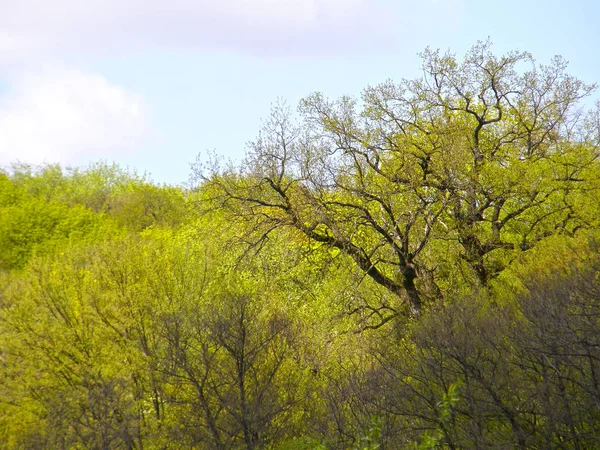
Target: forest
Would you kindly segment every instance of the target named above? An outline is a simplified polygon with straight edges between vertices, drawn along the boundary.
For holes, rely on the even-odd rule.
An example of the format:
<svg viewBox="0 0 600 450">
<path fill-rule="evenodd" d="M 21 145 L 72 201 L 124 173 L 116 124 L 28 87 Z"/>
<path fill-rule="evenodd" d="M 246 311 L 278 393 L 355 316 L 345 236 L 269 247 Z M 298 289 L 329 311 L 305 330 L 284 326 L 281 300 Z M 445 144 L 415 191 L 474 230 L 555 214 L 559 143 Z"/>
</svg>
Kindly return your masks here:
<svg viewBox="0 0 600 450">
<path fill-rule="evenodd" d="M 475 45 L 462 57 L 427 49 L 421 55 L 423 76 L 366 87 L 359 96 L 330 99 L 320 92 L 306 96 L 294 110 L 282 102 L 275 105 L 241 162 L 225 162 L 218 155 L 193 162 L 187 186 L 162 185 L 113 163 L 99 162 L 83 167 L 13 165 L 0 171 L 0 447 L 10 449 L 373 449 L 600 449 L 600 103 L 592 104 L 595 88 L 570 75 L 562 57 L 541 65 L 524 51 L 497 56 L 486 42 Z"/>
</svg>

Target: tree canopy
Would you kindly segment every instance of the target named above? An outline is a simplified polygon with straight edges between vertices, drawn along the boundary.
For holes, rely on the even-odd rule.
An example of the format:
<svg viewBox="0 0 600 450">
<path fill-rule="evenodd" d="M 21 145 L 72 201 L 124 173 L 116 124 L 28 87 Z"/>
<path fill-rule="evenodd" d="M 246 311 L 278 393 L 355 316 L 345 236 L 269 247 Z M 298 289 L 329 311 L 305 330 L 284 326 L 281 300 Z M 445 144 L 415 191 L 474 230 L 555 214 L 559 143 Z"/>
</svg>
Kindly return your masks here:
<svg viewBox="0 0 600 450">
<path fill-rule="evenodd" d="M 592 88 L 569 75 L 560 57 L 543 66 L 521 51 L 495 57 L 489 43 L 479 43 L 463 59 L 429 50 L 423 53 L 423 77 L 368 87 L 360 99 L 329 100 L 317 93 L 302 100 L 297 115 L 277 104 L 241 165 L 196 167 L 197 187 L 163 186 L 117 166 L 99 162 L 86 168 L 16 165 L 0 174 L 0 447 L 11 449 L 100 449 L 331 450 L 503 448 L 600 449 L 600 249 L 599 199 L 600 109 L 583 110 Z"/>
<path fill-rule="evenodd" d="M 208 171 L 203 179 L 214 188 L 216 201 L 239 210 L 239 215 L 256 221 L 261 232 L 255 239 L 259 241 L 278 228 L 291 227 L 313 242 L 336 249 L 349 256 L 366 276 L 406 301 L 413 316 L 419 315 L 424 302 L 441 296 L 458 272 L 470 272 L 460 278 L 485 286 L 501 273 L 510 258 L 554 234 L 574 235 L 580 229 L 595 226 L 596 216 L 585 206 L 595 199 L 598 182 L 598 123 L 593 114 L 582 112 L 582 101 L 594 88 L 566 73 L 566 62 L 557 57 L 547 65 L 538 65 L 528 53 L 512 52 L 500 57 L 493 54 L 490 42 L 476 44 L 461 61 L 451 54 L 428 50 L 422 54 L 423 76 L 416 80 L 390 81 L 365 89 L 360 100 L 348 96 L 332 101 L 317 93 L 302 100 L 297 121 L 284 105 L 276 106 L 240 167 Z M 399 302 L 392 310 L 393 316 L 401 310 Z"/>
</svg>

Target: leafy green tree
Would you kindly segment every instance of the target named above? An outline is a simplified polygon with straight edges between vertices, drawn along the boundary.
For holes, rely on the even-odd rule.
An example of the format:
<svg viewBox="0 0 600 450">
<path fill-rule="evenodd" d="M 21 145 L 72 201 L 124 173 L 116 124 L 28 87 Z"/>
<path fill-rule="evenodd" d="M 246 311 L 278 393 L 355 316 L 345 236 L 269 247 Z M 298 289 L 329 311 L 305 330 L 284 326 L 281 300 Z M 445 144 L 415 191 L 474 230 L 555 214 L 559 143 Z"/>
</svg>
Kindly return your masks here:
<svg viewBox="0 0 600 450">
<path fill-rule="evenodd" d="M 187 208 L 183 190 L 179 188 L 155 185 L 118 167 L 99 163 L 84 170 L 67 168 L 63 170 L 58 164 L 36 167 L 21 164 L 13 167 L 11 173 L 0 173 L 0 268 L 7 270 L 24 267 L 33 254 L 48 254 L 68 242 L 72 243 L 89 241 L 108 236 L 112 233 L 119 233 L 118 228 L 136 232 L 154 225 L 170 227 L 175 226 L 186 220 Z"/>
<path fill-rule="evenodd" d="M 102 217 L 79 205 L 71 207 L 56 201 L 48 201 L 35 197 L 26 196 L 9 206 L 0 207 L 0 268 L 7 270 L 19 268 L 23 268 L 33 254 L 49 254 L 70 242 L 74 243 L 93 240 L 110 233 L 110 226 Z"/>
<path fill-rule="evenodd" d="M 4 397 L 11 400 L 1 405 L 4 425 L 9 431 L 8 440 L 15 443 L 15 447 L 36 448 L 84 446 L 88 448 L 117 448 L 123 446 L 131 448 L 139 436 L 139 410 L 131 393 L 133 381 L 127 367 L 117 355 L 123 355 L 122 341 L 112 339 L 111 332 L 94 312 L 88 291 L 93 284 L 87 262 L 82 260 L 80 251 L 73 250 L 65 252 L 53 261 L 39 259 L 31 263 L 23 274 L 14 274 L 1 285 L 3 292 L 0 319 L 2 326 L 3 354 L 6 364 L 6 383 L 2 385 Z M 11 419 L 14 413 L 27 427 L 14 434 L 19 428 Z"/>
<path fill-rule="evenodd" d="M 148 183 L 132 183 L 125 189 L 115 195 L 109 202 L 106 209 L 107 214 L 116 219 L 117 223 L 124 226 L 133 231 L 141 231 L 153 225 L 172 227 L 184 222 L 186 218 L 186 207 L 184 195 L 180 188 L 165 186 L 158 186 Z"/>
<path fill-rule="evenodd" d="M 460 62 L 452 55 L 427 50 L 423 54 L 423 78 L 385 83 L 365 90 L 360 103 L 348 96 L 333 102 L 316 93 L 300 103 L 301 122 L 295 122 L 285 107 L 276 107 L 239 169 L 214 167 L 198 174 L 219 203 L 232 208 L 240 218 L 255 222 L 254 245 L 284 226 L 296 230 L 314 246 L 322 245 L 347 255 L 365 275 L 407 303 L 410 315 L 418 316 L 426 299 L 441 297 L 462 269 L 462 281 L 488 285 L 517 253 L 530 249 L 550 235 L 561 233 L 571 235 L 582 227 L 595 226 L 595 217 L 584 207 L 598 181 L 596 129 L 579 112 L 579 101 L 593 89 L 566 73 L 566 64 L 559 57 L 546 66 L 537 66 L 529 54 L 513 52 L 499 58 L 492 53 L 490 43 L 478 43 Z M 388 317 L 403 313 L 398 303 L 387 311 Z"/>
<path fill-rule="evenodd" d="M 371 405 L 388 415 L 385 422 L 393 424 L 381 436 L 382 442 L 393 448 L 408 448 L 419 443 L 425 447 L 430 444 L 438 448 L 595 448 L 597 444 L 598 416 L 596 407 L 598 392 L 598 312 L 599 302 L 597 246 L 592 244 L 588 249 L 582 264 L 568 263 L 550 275 L 529 272 L 525 290 L 514 293 L 511 298 L 483 293 L 475 297 L 456 299 L 441 310 L 425 312 L 420 321 L 412 321 L 396 339 L 385 339 L 379 330 L 371 341 L 375 363 L 369 367 L 362 383 L 351 391 L 351 396 L 357 396 L 352 412 L 355 416 Z"/>
<path fill-rule="evenodd" d="M 265 299 L 253 298 L 247 294 L 236 295 L 226 294 L 215 298 L 210 310 L 205 306 L 193 311 L 182 311 L 178 314 L 173 313 L 160 319 L 164 335 L 165 359 L 161 369 L 170 381 L 170 399 L 175 403 L 188 403 L 190 416 L 197 425 L 197 430 L 190 428 L 191 441 L 210 448 L 259 448 L 290 432 L 282 427 L 289 419 L 292 408 L 299 400 L 299 376 L 302 372 L 294 368 L 294 326 L 291 320 L 272 307 L 267 310 L 267 304 L 260 305 Z"/>
</svg>

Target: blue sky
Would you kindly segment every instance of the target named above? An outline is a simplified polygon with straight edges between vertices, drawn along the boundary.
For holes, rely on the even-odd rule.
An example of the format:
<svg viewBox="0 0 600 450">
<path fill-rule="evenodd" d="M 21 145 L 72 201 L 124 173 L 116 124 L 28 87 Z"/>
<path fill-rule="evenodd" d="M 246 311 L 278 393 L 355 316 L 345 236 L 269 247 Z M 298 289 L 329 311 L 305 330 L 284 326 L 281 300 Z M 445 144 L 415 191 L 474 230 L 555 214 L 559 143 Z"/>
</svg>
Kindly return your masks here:
<svg viewBox="0 0 600 450">
<path fill-rule="evenodd" d="M 589 83 L 600 81 L 600 3 L 590 0 L 557 1 L 507 0 L 500 2 L 461 0 L 215 0 L 0 0 L 0 166 L 16 161 L 38 164 L 48 162 L 82 166 L 101 159 L 149 173 L 154 181 L 177 184 L 187 182 L 191 164 L 200 153 L 216 152 L 226 158 L 240 159 L 245 152 L 245 143 L 255 137 L 272 104 L 282 98 L 293 108 L 302 97 L 319 90 L 328 96 L 359 95 L 364 87 L 390 79 L 419 77 L 420 61 L 417 54 L 429 46 L 462 54 L 477 41 L 490 37 L 498 54 L 516 49 L 529 51 L 542 64 L 558 53 L 570 62 L 570 72 Z"/>
</svg>

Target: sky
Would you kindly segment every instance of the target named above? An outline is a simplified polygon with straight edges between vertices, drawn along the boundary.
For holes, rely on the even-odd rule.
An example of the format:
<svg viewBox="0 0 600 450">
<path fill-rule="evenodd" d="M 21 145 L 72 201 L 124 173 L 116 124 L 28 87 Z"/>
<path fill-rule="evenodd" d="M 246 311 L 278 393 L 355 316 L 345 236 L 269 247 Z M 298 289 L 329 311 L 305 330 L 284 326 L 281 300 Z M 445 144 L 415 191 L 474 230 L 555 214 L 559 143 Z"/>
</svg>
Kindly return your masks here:
<svg viewBox="0 0 600 450">
<path fill-rule="evenodd" d="M 34 164 L 59 163 L 64 166 L 86 166 L 101 159 L 148 176 L 157 183 L 182 184 L 190 179 L 190 164 L 213 153 L 224 159 L 241 160 L 248 142 L 255 138 L 273 103 L 284 101 L 293 109 L 302 98 L 317 90 L 332 99 L 343 95 L 359 96 L 363 88 L 391 79 L 414 78 L 420 75 L 419 53 L 428 47 L 462 55 L 479 40 L 491 39 L 497 54 L 515 50 L 529 51 L 540 64 L 558 54 L 569 61 L 569 72 L 589 83 L 600 82 L 600 26 L 600 3 L 595 0 L 506 0 L 499 2 L 460 0 L 75 0 L 0 0 L 0 166 L 7 168 L 14 162 Z"/>
</svg>

